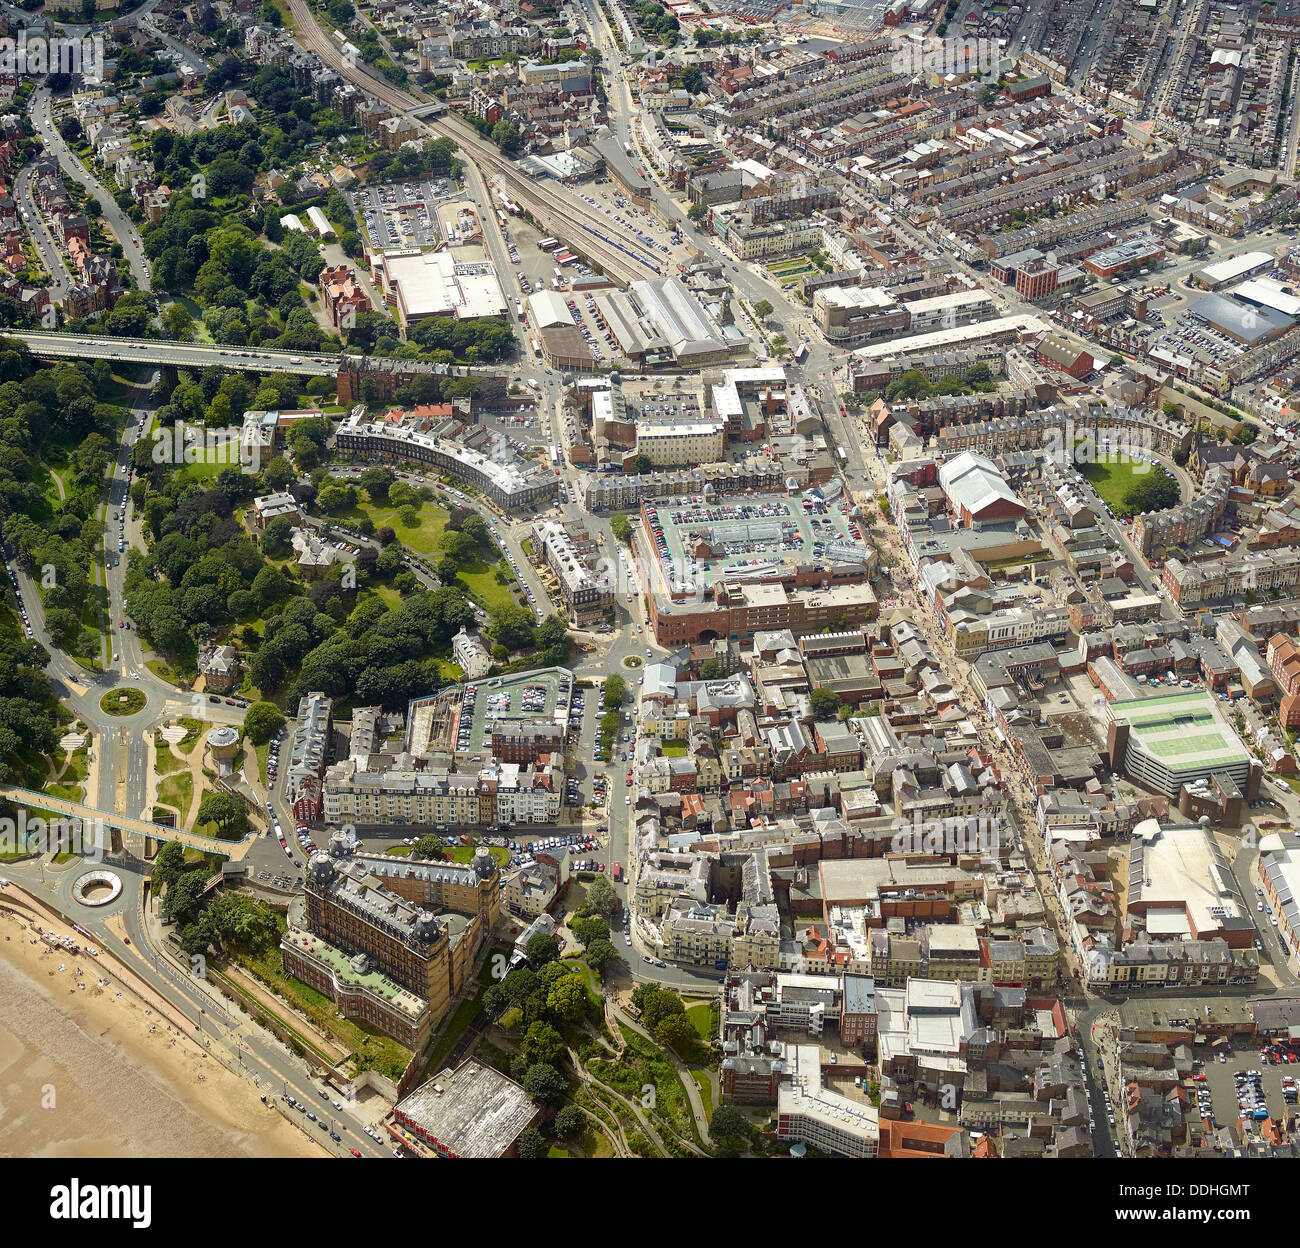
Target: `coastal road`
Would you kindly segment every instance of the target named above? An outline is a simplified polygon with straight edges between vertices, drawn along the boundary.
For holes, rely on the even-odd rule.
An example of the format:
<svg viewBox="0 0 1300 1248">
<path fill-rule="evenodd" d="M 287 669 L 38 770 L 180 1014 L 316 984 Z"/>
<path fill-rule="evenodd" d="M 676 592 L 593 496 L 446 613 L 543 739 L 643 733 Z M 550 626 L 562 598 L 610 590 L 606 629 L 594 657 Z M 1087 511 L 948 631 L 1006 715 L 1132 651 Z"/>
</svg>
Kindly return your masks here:
<svg viewBox="0 0 1300 1248">
<path fill-rule="evenodd" d="M 361 1104 L 346 1104 L 338 1090 L 322 1095 L 325 1086 L 308 1065 L 219 994 L 208 978 L 202 961 L 186 971 L 182 955 L 163 952 L 154 944 L 154 923 L 146 924 L 143 906 L 147 905 L 144 880 L 135 872 L 119 871 L 124 890 L 109 906 L 93 909 L 80 906 L 70 894 L 80 870 L 72 869 L 57 873 L 31 861 L 6 865 L 7 876 L 43 903 L 85 929 L 92 941 L 124 965 L 183 1016 L 194 1039 L 223 1064 L 250 1079 L 268 1098 L 268 1112 L 280 1112 L 294 1120 L 299 1116 L 279 1098 L 287 1092 L 333 1126 L 342 1139 L 336 1142 L 302 1115 L 304 1132 L 329 1154 L 345 1157 L 353 1146 L 365 1157 L 390 1157 L 389 1147 L 366 1136 L 360 1126 L 367 1120 Z M 332 1100 L 345 1104 L 342 1112 L 333 1109 Z"/>
</svg>

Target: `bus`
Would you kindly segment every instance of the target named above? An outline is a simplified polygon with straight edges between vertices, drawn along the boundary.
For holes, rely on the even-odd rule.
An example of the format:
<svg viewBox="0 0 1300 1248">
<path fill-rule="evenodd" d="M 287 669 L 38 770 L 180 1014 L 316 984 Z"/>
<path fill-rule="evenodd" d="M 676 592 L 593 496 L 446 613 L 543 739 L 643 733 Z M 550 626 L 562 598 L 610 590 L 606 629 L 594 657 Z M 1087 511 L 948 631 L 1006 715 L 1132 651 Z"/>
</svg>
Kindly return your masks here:
<svg viewBox="0 0 1300 1248">
<path fill-rule="evenodd" d="M 558 251 L 553 255 L 558 265 L 566 267 L 575 263 L 577 258 L 574 254 L 568 251 Z"/>
<path fill-rule="evenodd" d="M 537 243 L 540 250 L 551 252 L 559 246 L 559 241 L 554 238 L 544 238 Z"/>
<path fill-rule="evenodd" d="M 807 343 L 800 343 L 794 354 L 794 360 L 796 364 L 802 364 L 807 357 L 808 353 Z"/>
<path fill-rule="evenodd" d="M 549 448 L 550 460 L 553 466 L 558 464 L 559 460 L 558 449 L 554 444 Z"/>
<path fill-rule="evenodd" d="M 558 283 L 563 280 L 564 275 L 560 267 L 555 267 L 553 271 L 555 280 L 558 288 Z"/>
<path fill-rule="evenodd" d="M 506 223 L 507 219 L 504 211 L 500 209 L 495 210 L 499 225 L 503 231 L 506 229 Z"/>
<path fill-rule="evenodd" d="M 845 462 L 847 458 L 845 451 L 843 447 L 837 447 L 837 455 L 842 464 Z"/>
<path fill-rule="evenodd" d="M 529 338 L 529 344 L 532 352 L 535 358 L 539 360 L 542 358 L 536 338 Z"/>
<path fill-rule="evenodd" d="M 620 862 L 613 862 L 611 873 L 612 878 L 615 882 L 619 882 L 622 877 L 622 868 Z"/>
</svg>

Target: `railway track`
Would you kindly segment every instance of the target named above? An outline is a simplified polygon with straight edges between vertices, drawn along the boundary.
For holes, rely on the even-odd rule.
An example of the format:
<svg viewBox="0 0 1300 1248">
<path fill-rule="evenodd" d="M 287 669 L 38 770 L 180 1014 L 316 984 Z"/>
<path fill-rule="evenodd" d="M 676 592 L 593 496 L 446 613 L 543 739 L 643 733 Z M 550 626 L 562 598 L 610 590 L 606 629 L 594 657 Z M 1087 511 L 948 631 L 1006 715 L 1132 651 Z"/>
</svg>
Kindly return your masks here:
<svg viewBox="0 0 1300 1248">
<path fill-rule="evenodd" d="M 626 283 L 659 275 L 660 259 L 630 236 L 622 243 L 632 251 L 630 255 L 598 236 L 613 229 L 609 221 L 560 186 L 548 186 L 545 195 L 467 123 L 450 116 L 415 120 L 435 136 L 450 138 L 478 167 L 487 181 L 498 180 L 512 199 L 518 200 L 545 231 L 563 236 L 570 246 L 610 276 Z M 345 61 L 336 42 L 322 30 L 305 0 L 288 0 L 299 42 L 347 80 L 389 106 L 405 114 L 426 103 L 384 79 L 360 61 Z"/>
</svg>

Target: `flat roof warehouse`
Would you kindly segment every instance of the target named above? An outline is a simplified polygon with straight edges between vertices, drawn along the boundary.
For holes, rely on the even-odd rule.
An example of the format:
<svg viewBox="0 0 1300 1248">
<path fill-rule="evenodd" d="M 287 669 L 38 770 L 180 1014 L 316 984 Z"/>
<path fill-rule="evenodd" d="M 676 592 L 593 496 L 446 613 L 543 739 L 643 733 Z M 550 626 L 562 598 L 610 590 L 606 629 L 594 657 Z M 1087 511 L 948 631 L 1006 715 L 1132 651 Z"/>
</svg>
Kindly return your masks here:
<svg viewBox="0 0 1300 1248">
<path fill-rule="evenodd" d="M 507 315 L 506 297 L 493 267 L 489 262 L 457 263 L 448 250 L 425 252 L 413 249 L 383 251 L 380 260 L 386 289 L 394 294 L 404 323 L 435 316 L 454 316 L 461 320 Z"/>
<path fill-rule="evenodd" d="M 1282 334 L 1295 323 L 1291 317 L 1270 307 L 1244 303 L 1218 294 L 1206 294 L 1189 307 L 1191 314 L 1236 340 L 1250 345 Z"/>
</svg>

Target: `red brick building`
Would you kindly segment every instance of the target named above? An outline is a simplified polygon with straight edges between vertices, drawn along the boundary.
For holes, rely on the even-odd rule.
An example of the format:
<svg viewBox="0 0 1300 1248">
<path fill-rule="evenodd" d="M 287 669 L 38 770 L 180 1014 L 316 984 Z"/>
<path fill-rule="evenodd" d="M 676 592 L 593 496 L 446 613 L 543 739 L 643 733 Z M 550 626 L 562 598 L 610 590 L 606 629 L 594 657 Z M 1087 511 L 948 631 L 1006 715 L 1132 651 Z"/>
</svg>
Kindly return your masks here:
<svg viewBox="0 0 1300 1248">
<path fill-rule="evenodd" d="M 1039 341 L 1035 349 L 1035 357 L 1037 361 L 1047 367 L 1066 374 L 1077 380 L 1091 373 L 1095 366 L 1093 357 L 1087 352 L 1074 346 L 1059 336 L 1050 333 L 1044 335 Z"/>
</svg>

